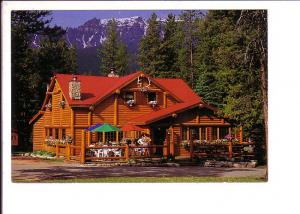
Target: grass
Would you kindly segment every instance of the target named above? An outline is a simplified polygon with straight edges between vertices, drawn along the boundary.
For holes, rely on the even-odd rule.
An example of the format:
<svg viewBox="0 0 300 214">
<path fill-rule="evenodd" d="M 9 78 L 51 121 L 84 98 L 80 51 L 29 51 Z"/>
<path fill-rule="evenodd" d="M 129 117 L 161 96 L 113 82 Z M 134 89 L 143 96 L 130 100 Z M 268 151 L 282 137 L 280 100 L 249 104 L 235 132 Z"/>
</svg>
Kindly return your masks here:
<svg viewBox="0 0 300 214">
<path fill-rule="evenodd" d="M 40 180 L 15 180 L 12 182 L 17 182 L 26 183 L 30 182 L 53 183 L 194 183 L 227 182 L 266 182 L 266 178 L 254 177 L 107 177 L 103 178 L 91 178 L 83 179 L 85 178 L 66 179 L 62 179 Z"/>
</svg>

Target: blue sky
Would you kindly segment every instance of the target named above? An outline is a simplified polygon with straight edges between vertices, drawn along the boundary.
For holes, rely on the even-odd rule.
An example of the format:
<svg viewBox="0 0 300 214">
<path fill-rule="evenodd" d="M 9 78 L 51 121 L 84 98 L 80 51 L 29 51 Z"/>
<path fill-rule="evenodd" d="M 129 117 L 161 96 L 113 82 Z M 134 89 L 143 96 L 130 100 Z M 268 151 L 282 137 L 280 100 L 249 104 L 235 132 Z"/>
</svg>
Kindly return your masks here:
<svg viewBox="0 0 300 214">
<path fill-rule="evenodd" d="M 154 12 L 161 18 L 166 18 L 169 13 L 174 13 L 172 14 L 179 15 L 181 12 L 181 10 L 103 10 L 93 11 L 89 10 L 83 11 L 67 10 L 69 11 L 63 10 L 60 11 L 56 10 L 57 11 L 52 11 L 52 13 L 51 17 L 53 18 L 52 22 L 52 26 L 53 24 L 64 27 L 76 27 L 80 25 L 93 18 L 107 19 L 114 18 L 122 18 L 134 16 L 140 16 L 146 18 L 146 19 L 150 17 L 150 15 Z"/>
</svg>

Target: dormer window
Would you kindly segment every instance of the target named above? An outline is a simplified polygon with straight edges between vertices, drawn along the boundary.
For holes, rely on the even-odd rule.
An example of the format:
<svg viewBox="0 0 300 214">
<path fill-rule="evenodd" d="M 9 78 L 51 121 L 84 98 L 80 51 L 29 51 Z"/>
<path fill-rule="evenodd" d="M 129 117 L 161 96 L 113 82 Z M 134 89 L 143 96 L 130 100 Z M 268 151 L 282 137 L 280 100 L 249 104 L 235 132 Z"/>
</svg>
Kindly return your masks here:
<svg viewBox="0 0 300 214">
<path fill-rule="evenodd" d="M 136 103 L 134 96 L 134 92 L 126 92 L 124 96 L 124 99 L 126 104 L 131 107 L 132 106 Z"/>
<path fill-rule="evenodd" d="M 157 94 L 154 92 L 148 92 L 148 103 L 153 102 L 157 102 Z"/>
<path fill-rule="evenodd" d="M 157 106 L 158 102 L 157 104 L 157 94 L 154 92 L 148 92 L 148 104 L 152 106 L 153 108 Z"/>
</svg>

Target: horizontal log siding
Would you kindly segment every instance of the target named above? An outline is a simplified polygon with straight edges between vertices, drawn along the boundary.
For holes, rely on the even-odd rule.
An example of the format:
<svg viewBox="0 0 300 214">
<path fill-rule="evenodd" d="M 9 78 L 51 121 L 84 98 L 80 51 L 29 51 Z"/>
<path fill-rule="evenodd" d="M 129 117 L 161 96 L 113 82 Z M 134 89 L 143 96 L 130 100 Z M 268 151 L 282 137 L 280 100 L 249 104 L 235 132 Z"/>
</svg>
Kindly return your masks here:
<svg viewBox="0 0 300 214">
<path fill-rule="evenodd" d="M 178 102 L 172 97 L 173 96 L 167 95 L 167 96 L 167 107 L 174 105 L 176 103 Z"/>
<path fill-rule="evenodd" d="M 34 123 L 33 128 L 33 151 L 40 150 L 44 149 L 43 148 L 44 142 L 44 117 L 42 116 Z"/>
<path fill-rule="evenodd" d="M 223 120 L 220 118 L 214 117 L 216 116 L 201 115 L 200 116 L 200 123 L 205 124 L 215 124 L 215 125 L 219 124 L 223 124 Z"/>
<path fill-rule="evenodd" d="M 75 111 L 74 109 L 74 123 L 75 127 L 78 126 L 88 126 L 88 111 L 86 110 L 80 110 L 76 109 Z"/>
<path fill-rule="evenodd" d="M 44 125 L 49 126 L 53 125 L 52 124 L 52 111 L 51 111 L 47 108 L 43 116 L 44 118 Z"/>
<path fill-rule="evenodd" d="M 177 118 L 176 119 L 176 123 L 195 123 L 196 125 L 197 121 L 196 119 L 197 117 L 197 112 L 194 110 L 190 110 L 186 111 L 182 113 L 178 114 Z"/>
<path fill-rule="evenodd" d="M 159 107 L 155 108 L 155 109 L 148 105 L 136 105 L 132 107 L 128 107 L 128 106 L 122 103 L 119 103 L 118 110 L 119 114 L 118 116 L 118 120 L 120 125 L 126 124 L 127 122 L 136 117 L 152 112 L 152 111 L 160 109 Z"/>
<path fill-rule="evenodd" d="M 62 110 L 62 114 L 61 123 L 63 125 L 69 125 L 70 127 L 71 121 L 71 110 L 69 105 L 65 102 L 65 106 Z"/>
<path fill-rule="evenodd" d="M 74 140 L 75 144 L 73 145 L 77 146 L 81 146 L 82 138 L 82 130 L 85 130 L 82 128 L 75 128 L 74 131 L 74 138 L 75 138 Z M 87 141 L 88 132 L 85 132 L 85 142 L 86 146 L 88 146 Z M 76 149 L 75 150 L 75 155 L 80 155 L 80 148 Z"/>
<path fill-rule="evenodd" d="M 114 95 L 109 97 L 103 101 L 97 106 L 92 114 L 92 119 L 91 123 L 93 124 L 106 122 L 107 123 L 113 124 L 114 120 Z M 86 118 L 86 122 L 88 121 Z"/>
</svg>

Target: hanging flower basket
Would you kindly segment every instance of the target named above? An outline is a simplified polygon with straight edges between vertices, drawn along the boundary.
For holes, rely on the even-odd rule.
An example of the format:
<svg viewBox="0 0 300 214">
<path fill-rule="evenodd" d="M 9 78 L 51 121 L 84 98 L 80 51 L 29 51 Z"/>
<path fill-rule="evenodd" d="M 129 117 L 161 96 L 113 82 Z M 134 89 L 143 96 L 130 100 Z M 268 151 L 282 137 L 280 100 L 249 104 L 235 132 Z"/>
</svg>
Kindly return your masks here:
<svg viewBox="0 0 300 214">
<path fill-rule="evenodd" d="M 63 100 L 59 102 L 59 106 L 62 108 L 66 107 L 65 106 L 65 100 L 64 102 Z"/>
</svg>

